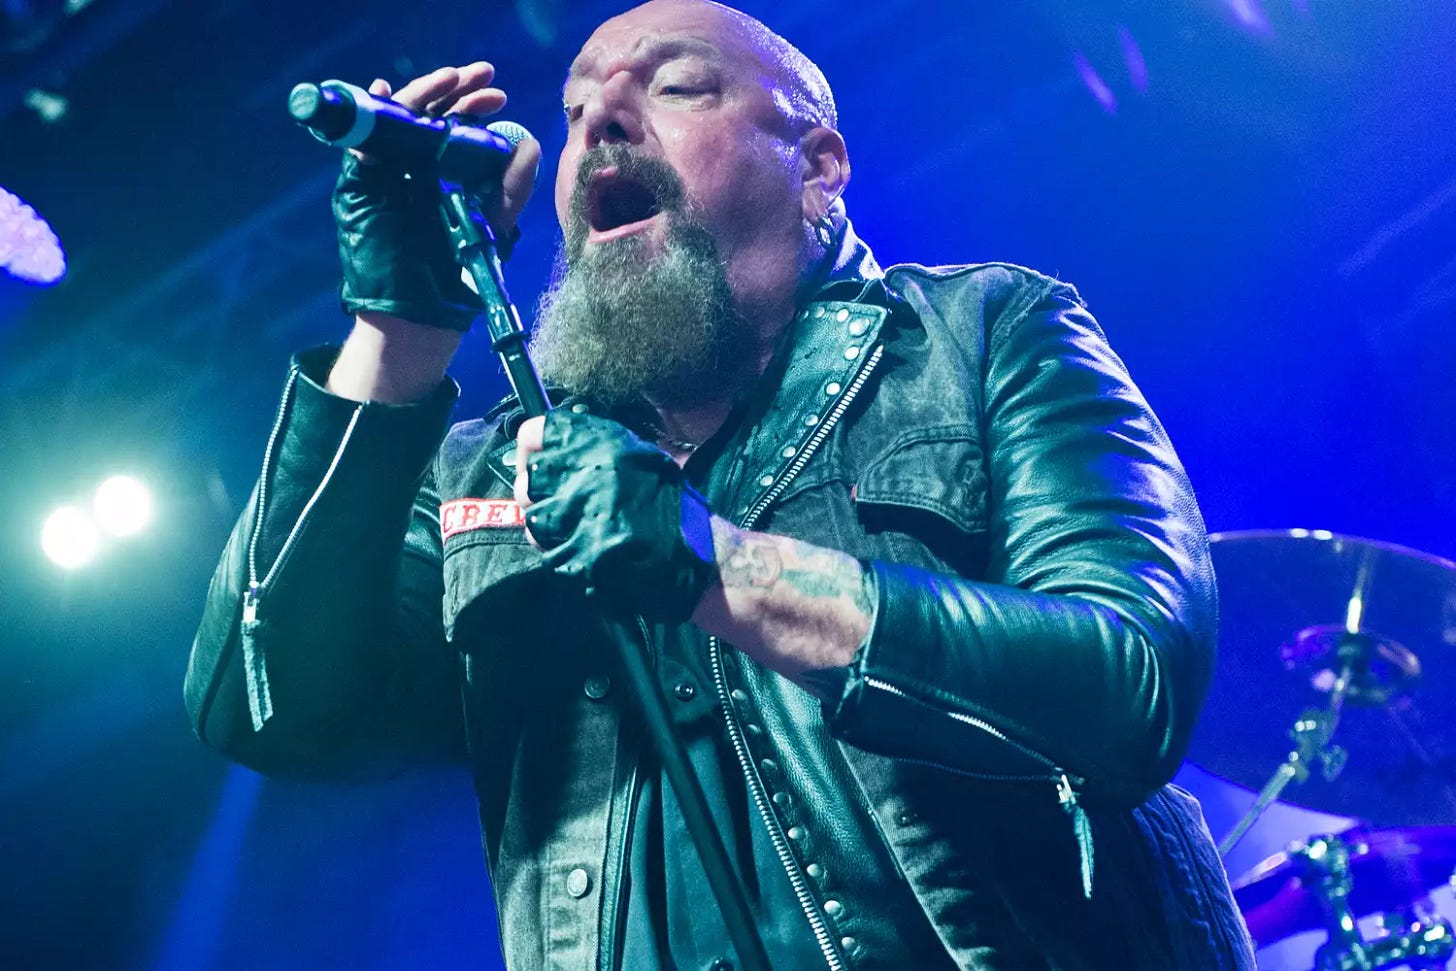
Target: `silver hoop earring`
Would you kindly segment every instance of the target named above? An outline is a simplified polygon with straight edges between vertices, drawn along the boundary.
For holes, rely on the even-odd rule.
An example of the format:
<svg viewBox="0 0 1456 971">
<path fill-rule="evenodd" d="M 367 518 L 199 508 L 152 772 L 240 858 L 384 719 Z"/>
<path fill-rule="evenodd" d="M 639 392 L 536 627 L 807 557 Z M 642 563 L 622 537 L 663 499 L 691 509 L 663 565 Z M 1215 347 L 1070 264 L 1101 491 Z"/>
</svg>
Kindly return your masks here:
<svg viewBox="0 0 1456 971">
<path fill-rule="evenodd" d="M 819 215 L 812 224 L 817 240 L 827 249 L 833 246 L 835 235 L 834 225 L 827 212 Z"/>
</svg>

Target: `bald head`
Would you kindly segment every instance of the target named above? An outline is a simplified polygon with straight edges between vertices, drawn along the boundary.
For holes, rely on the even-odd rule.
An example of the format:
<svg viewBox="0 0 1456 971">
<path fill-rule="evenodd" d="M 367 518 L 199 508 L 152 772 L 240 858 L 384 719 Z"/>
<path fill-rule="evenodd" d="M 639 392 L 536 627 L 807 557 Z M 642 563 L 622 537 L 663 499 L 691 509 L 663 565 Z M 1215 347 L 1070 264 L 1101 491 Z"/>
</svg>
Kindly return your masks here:
<svg viewBox="0 0 1456 971">
<path fill-rule="evenodd" d="M 740 11 L 709 0 L 654 0 L 654 2 L 674 2 L 694 4 L 715 8 L 721 16 L 734 24 L 747 45 L 758 53 L 766 75 L 774 82 L 774 88 L 783 94 L 781 108 L 788 117 L 806 124 L 838 129 L 837 112 L 832 92 L 827 80 L 819 68 L 795 46 L 760 21 Z"/>
<path fill-rule="evenodd" d="M 651 0 L 605 22 L 601 28 L 690 21 L 713 28 L 719 40 L 733 40 L 740 52 L 756 63 L 781 115 L 796 130 L 818 125 L 837 130 L 838 122 L 833 93 L 822 71 L 795 46 L 754 17 L 712 0 Z M 582 62 L 580 58 L 572 67 L 573 75 L 579 71 Z"/>
</svg>

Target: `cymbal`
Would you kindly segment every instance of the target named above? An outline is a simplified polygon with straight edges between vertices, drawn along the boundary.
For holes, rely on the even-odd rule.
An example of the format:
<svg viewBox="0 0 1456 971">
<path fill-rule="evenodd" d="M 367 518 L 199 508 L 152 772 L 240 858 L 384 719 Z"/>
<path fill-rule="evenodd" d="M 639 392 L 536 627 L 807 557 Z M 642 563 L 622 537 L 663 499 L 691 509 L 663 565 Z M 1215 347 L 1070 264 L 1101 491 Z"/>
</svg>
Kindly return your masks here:
<svg viewBox="0 0 1456 971">
<path fill-rule="evenodd" d="M 1330 780 L 1316 767 L 1305 781 L 1286 788 L 1283 800 L 1333 814 L 1362 818 L 1384 826 L 1436 826 L 1456 823 L 1456 563 L 1403 547 L 1319 530 L 1228 532 L 1210 536 L 1220 594 L 1221 628 L 1215 677 L 1188 757 L 1206 771 L 1251 789 L 1259 790 L 1294 748 L 1289 731 L 1307 708 L 1326 706 L 1342 658 L 1353 659 L 1354 670 L 1333 742 L 1348 754 L 1342 769 Z"/>
<path fill-rule="evenodd" d="M 1456 827 L 1430 827 L 1379 831 L 1353 829 L 1339 836 L 1349 849 L 1349 874 L 1352 879 L 1347 903 L 1356 918 L 1372 913 L 1399 911 L 1424 898 L 1430 890 L 1449 881 L 1456 866 Z M 1235 899 L 1257 944 L 1262 947 L 1303 931 L 1323 928 L 1326 922 L 1313 877 L 1307 884 L 1303 877 L 1307 867 L 1295 854 L 1284 852 L 1271 856 L 1232 883 Z"/>
</svg>

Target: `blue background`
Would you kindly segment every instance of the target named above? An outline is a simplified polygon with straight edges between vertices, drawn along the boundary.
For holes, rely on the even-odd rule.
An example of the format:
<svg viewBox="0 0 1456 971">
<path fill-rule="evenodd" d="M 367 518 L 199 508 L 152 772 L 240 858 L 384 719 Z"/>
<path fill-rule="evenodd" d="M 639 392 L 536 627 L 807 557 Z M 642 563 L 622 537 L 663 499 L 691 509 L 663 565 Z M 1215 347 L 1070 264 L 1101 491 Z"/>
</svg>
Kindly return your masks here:
<svg viewBox="0 0 1456 971">
<path fill-rule="evenodd" d="M 383 4 L 95 0 L 35 51 L 0 55 L 0 183 L 47 215 L 67 249 L 71 273 L 56 287 L 36 288 L 0 276 L 0 741 L 0 966 L 84 968 L 387 968 L 493 966 L 496 940 L 467 779 L 435 771 L 368 788 L 272 782 L 227 765 L 192 740 L 179 704 L 182 669 L 213 559 L 256 474 L 278 387 L 292 349 L 343 335 L 326 198 L 335 159 L 285 120 L 284 96 L 297 80 L 405 78 L 439 64 L 489 57 L 513 100 L 506 113 L 539 134 L 550 160 L 560 148 L 559 83 L 591 24 L 626 5 L 597 2 Z M 1311 526 L 1456 556 L 1456 350 L 1456 71 L 1456 13 L 1448 3 L 1203 0 L 847 4 L 780 0 L 745 4 L 821 64 L 835 88 L 854 167 L 848 210 L 883 262 L 1022 262 L 1076 283 L 1170 431 L 1192 476 L 1211 530 Z M 146 537 L 112 548 L 92 569 L 64 575 L 42 559 L 36 540 L 44 513 L 122 469 L 147 476 L 159 491 L 160 520 Z M 528 212 L 509 278 L 527 317 L 549 269 L 557 232 L 545 192 Z M 1228 861 L 1235 875 L 1291 839 L 1346 824 L 1284 808 L 1262 824 Z M 504 389 L 482 339 L 473 336 L 458 363 L 462 418 L 486 408 Z M 1229 829 L 1248 795 L 1188 768 L 1183 778 L 1203 796 L 1214 833 Z M 36 85 L 70 100 L 65 118 L 46 124 L 21 103 Z M 1268 969 L 1308 967 L 1310 938 L 1264 953 Z"/>
</svg>

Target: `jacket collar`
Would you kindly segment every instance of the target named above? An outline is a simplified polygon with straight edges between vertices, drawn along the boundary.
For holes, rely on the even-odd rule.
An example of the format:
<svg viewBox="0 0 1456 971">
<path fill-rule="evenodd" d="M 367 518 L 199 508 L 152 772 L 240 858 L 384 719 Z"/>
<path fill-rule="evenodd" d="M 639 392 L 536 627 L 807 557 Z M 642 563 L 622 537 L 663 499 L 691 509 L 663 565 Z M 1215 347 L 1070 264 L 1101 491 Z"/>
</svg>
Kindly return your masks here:
<svg viewBox="0 0 1456 971">
<path fill-rule="evenodd" d="M 805 289 L 808 299 L 806 303 L 828 300 L 839 300 L 851 302 L 881 302 L 874 299 L 884 294 L 884 274 L 869 248 L 855 232 L 851 222 L 847 218 L 836 237 L 833 257 L 825 260 L 815 277 Z"/>
<path fill-rule="evenodd" d="M 881 329 L 898 301 L 885 286 L 882 270 L 847 221 L 839 235 L 833 258 L 826 260 L 818 279 L 804 289 L 811 296 L 802 303 L 775 358 L 737 421 L 740 456 L 738 481 L 728 481 L 717 499 L 729 501 L 720 511 L 740 524 L 756 519 L 786 489 L 789 481 L 803 472 L 824 439 L 877 362 Z"/>
</svg>

